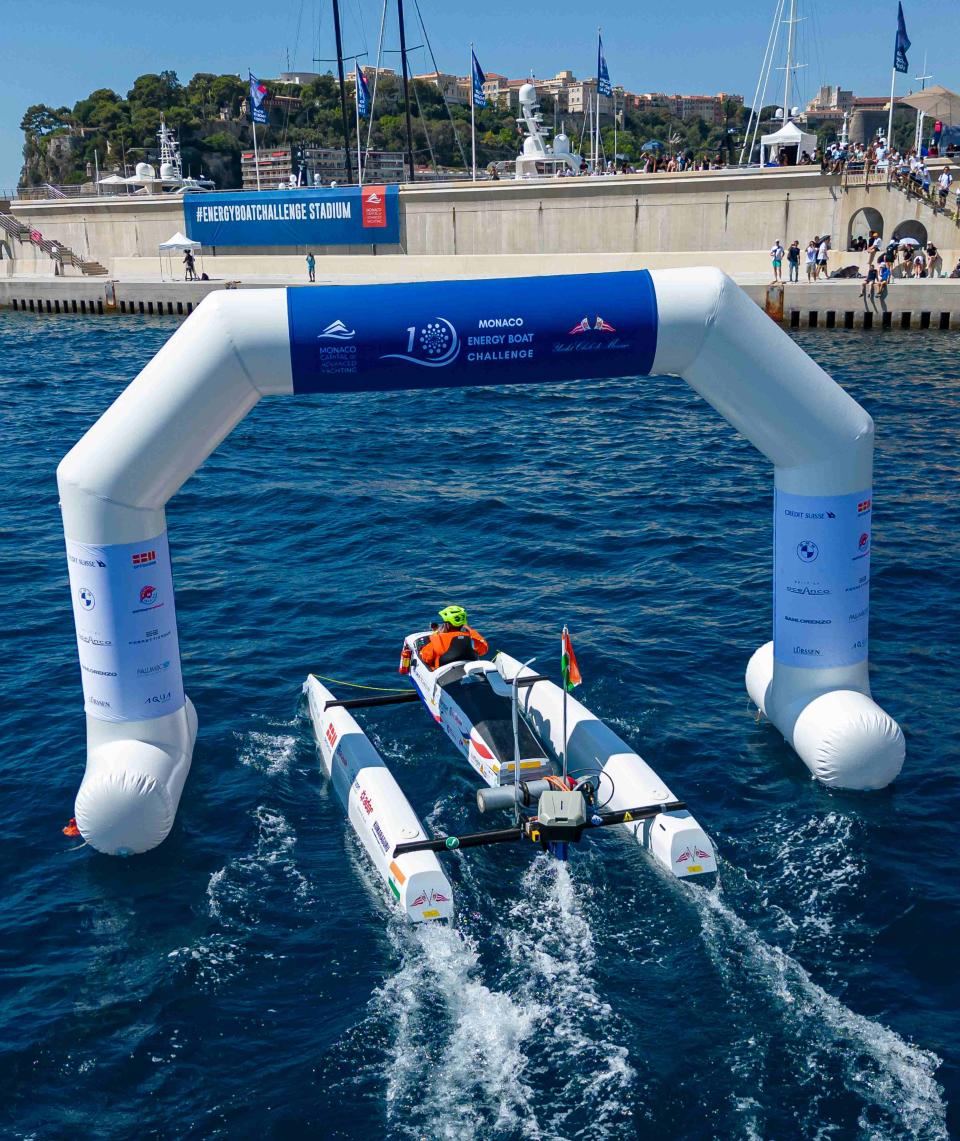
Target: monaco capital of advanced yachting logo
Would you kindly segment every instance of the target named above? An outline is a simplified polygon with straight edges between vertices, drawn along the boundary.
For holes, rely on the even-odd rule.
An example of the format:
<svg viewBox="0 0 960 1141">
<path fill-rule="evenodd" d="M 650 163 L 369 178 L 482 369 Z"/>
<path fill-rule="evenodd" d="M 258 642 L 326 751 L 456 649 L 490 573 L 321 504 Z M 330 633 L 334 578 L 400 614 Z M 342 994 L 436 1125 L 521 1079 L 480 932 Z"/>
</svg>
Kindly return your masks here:
<svg viewBox="0 0 960 1141">
<path fill-rule="evenodd" d="M 355 337 L 356 331 L 347 327 L 339 318 L 329 324 L 318 336 L 318 339 L 348 340 Z"/>
</svg>

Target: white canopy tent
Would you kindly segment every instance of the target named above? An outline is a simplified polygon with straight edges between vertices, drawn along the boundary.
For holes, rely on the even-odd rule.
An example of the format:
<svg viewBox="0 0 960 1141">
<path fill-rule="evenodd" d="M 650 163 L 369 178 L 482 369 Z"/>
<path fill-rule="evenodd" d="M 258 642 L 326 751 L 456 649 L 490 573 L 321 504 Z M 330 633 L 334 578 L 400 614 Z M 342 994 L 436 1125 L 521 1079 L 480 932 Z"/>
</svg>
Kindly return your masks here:
<svg viewBox="0 0 960 1141">
<path fill-rule="evenodd" d="M 160 262 L 161 280 L 163 280 L 163 254 L 166 253 L 168 258 L 168 269 L 172 281 L 174 272 L 172 268 L 172 257 L 174 252 L 182 253 L 188 250 L 200 252 L 202 269 L 202 248 L 200 243 L 186 237 L 182 232 L 178 231 L 170 238 L 158 246 Z"/>
<path fill-rule="evenodd" d="M 782 150 L 787 151 L 788 165 L 798 165 L 804 151 L 813 159 L 817 146 L 817 136 L 803 131 L 794 123 L 788 120 L 776 133 L 761 136 L 761 166 L 778 165 L 778 157 Z"/>
</svg>

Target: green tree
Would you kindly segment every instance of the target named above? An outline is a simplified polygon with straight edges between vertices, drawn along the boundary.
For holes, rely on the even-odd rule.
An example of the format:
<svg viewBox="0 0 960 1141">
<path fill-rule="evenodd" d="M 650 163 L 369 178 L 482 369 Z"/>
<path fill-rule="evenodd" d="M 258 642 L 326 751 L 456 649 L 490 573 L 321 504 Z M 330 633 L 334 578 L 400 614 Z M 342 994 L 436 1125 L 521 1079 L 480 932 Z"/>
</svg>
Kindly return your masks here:
<svg viewBox="0 0 960 1141">
<path fill-rule="evenodd" d="M 20 128 L 28 135 L 39 137 L 56 130 L 65 128 L 68 124 L 61 113 L 44 104 L 38 104 L 29 106 L 20 122 Z"/>
</svg>

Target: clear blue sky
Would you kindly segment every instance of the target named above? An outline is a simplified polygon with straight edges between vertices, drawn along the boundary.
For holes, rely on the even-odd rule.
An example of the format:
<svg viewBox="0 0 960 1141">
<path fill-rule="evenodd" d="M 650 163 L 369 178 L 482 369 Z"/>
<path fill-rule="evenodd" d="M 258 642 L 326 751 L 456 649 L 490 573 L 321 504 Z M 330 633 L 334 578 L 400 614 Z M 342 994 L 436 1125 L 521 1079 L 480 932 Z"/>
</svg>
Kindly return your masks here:
<svg viewBox="0 0 960 1141">
<path fill-rule="evenodd" d="M 70 105 L 98 87 L 110 87 L 124 95 L 138 74 L 170 68 L 185 81 L 196 71 L 273 74 L 285 69 L 288 51 L 292 67 L 313 70 L 312 57 L 334 54 L 329 0 L 234 0 L 210 5 L 191 0 L 164 0 L 159 4 L 110 0 L 45 0 L 40 4 L 7 6 L 0 44 L 4 94 L 0 104 L 0 189 L 15 186 L 21 162 L 20 116 L 29 104 Z M 487 0 L 474 4 L 419 0 L 440 69 L 466 74 L 469 42 L 473 38 L 483 69 L 518 77 L 531 73 L 546 76 L 569 66 L 581 77 L 594 72 L 596 24 L 602 23 L 611 80 L 633 91 L 734 92 L 752 98 L 774 10 L 773 0 L 688 0 L 683 4 L 614 0 L 592 5 L 566 0 L 525 6 L 513 0 Z M 810 98 L 821 83 L 839 84 L 865 96 L 888 93 L 896 24 L 896 0 L 798 0 L 799 14 L 808 17 L 798 30 L 800 59 L 809 66 L 799 74 L 800 104 Z M 960 89 L 960 4 L 955 0 L 903 0 L 911 44 L 909 77 L 899 77 L 898 92 L 914 87 L 926 54 L 933 82 Z M 375 58 L 380 9 L 377 0 L 342 0 L 346 54 L 366 50 Z M 409 45 L 421 43 L 413 0 L 406 0 Z M 397 48 L 395 10 L 388 14 L 388 47 Z M 410 58 L 415 71 L 431 70 L 425 51 Z M 398 63 L 395 55 L 384 61 L 387 67 Z M 768 90 L 767 103 L 778 101 Z"/>
</svg>

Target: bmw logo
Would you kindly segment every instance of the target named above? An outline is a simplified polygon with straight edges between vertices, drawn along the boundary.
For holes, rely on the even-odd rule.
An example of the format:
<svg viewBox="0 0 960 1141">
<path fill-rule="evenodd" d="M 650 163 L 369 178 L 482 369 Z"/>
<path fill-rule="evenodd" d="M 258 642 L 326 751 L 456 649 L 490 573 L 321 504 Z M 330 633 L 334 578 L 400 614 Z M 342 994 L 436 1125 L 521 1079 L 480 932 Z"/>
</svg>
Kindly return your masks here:
<svg viewBox="0 0 960 1141">
<path fill-rule="evenodd" d="M 819 549 L 816 543 L 811 540 L 804 540 L 799 543 L 797 547 L 797 556 L 802 562 L 809 563 L 817 559 L 819 553 Z"/>
<path fill-rule="evenodd" d="M 77 592 L 78 601 L 81 607 L 84 611 L 90 611 L 94 609 L 96 604 L 93 592 L 88 587 L 80 587 Z"/>
</svg>

